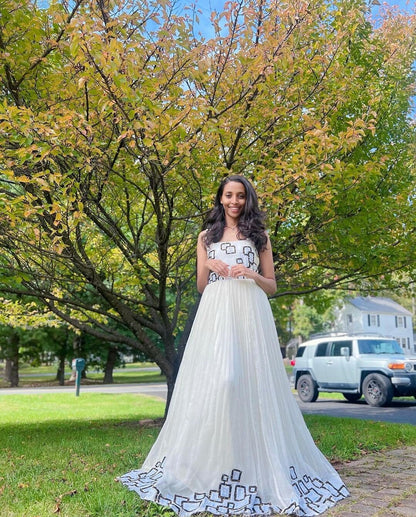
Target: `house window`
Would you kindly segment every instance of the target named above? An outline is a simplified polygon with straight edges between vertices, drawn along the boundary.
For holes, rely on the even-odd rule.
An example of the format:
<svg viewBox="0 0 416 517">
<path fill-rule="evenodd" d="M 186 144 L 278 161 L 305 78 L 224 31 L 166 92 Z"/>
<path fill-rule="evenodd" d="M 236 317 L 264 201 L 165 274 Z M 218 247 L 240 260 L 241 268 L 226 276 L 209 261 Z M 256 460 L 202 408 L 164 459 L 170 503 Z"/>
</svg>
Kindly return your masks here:
<svg viewBox="0 0 416 517">
<path fill-rule="evenodd" d="M 380 325 L 380 316 L 378 315 L 372 314 L 368 314 L 368 326 L 375 326 L 379 327 Z"/>
<path fill-rule="evenodd" d="M 350 325 L 348 326 L 352 325 L 353 321 L 353 319 L 352 314 L 347 314 L 347 325 Z"/>
<path fill-rule="evenodd" d="M 405 327 L 404 317 L 402 316 L 395 316 L 395 320 L 396 328 L 401 328 Z"/>
</svg>

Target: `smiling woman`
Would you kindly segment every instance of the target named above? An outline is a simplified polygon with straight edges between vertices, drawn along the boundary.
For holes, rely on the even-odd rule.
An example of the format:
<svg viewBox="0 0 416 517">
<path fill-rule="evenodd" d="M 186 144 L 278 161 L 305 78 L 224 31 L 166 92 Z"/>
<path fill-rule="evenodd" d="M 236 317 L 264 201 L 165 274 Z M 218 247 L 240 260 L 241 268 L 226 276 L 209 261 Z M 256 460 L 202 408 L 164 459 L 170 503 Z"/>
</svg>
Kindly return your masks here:
<svg viewBox="0 0 416 517">
<path fill-rule="evenodd" d="M 170 508 L 181 517 L 203 512 L 219 515 L 267 516 L 273 513 L 309 516 L 318 515 L 349 495 L 348 491 L 336 472 L 315 445 L 293 398 L 281 355 L 273 315 L 267 298 L 276 288 L 270 241 L 265 231 L 254 188 L 243 176 L 229 176 L 221 182 L 204 230 L 198 235 L 197 282 L 202 297 L 184 354 L 167 418 L 158 438 L 142 466 L 121 476 L 120 481 L 144 499 L 153 501 Z"/>
</svg>

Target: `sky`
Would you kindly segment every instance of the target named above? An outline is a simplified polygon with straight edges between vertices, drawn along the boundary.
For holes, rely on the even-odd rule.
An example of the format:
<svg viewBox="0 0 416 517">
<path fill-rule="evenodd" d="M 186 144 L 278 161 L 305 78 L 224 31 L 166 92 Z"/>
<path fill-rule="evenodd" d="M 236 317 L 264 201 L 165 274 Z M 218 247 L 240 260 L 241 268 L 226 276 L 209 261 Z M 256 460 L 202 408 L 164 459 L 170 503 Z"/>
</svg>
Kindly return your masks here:
<svg viewBox="0 0 416 517">
<path fill-rule="evenodd" d="M 183 1 L 184 5 L 185 4 L 191 5 L 193 3 L 197 3 L 200 7 L 205 6 L 207 10 L 222 10 L 223 7 L 226 0 L 195 0 L 191 2 L 187 1 Z M 411 0 L 379 0 L 380 4 L 384 3 L 390 6 L 396 6 L 405 11 L 410 12 L 414 9 L 416 2 Z"/>
<path fill-rule="evenodd" d="M 224 4 L 231 0 L 174 0 L 176 7 L 175 13 L 182 14 L 181 9 L 188 6 L 188 9 L 197 8 L 199 21 L 198 28 L 198 33 L 205 38 L 209 38 L 213 36 L 213 29 L 210 20 L 210 16 L 213 11 L 220 13 L 224 10 Z M 378 12 L 383 6 L 395 8 L 406 14 L 416 13 L 416 0 L 367 0 L 368 3 L 378 4 L 380 5 L 373 5 L 372 13 L 372 17 L 374 20 L 374 25 L 378 26 L 377 17 Z"/>
<path fill-rule="evenodd" d="M 219 11 L 219 12 L 223 10 L 224 4 L 227 0 L 180 0 L 178 1 L 184 5 L 188 5 L 197 4 L 198 8 L 202 10 L 203 14 L 209 17 L 210 11 Z M 401 10 L 407 13 L 411 13 L 415 11 L 416 0 L 378 0 L 381 5 L 385 4 L 388 6 L 396 6 Z M 377 10 L 377 6 L 373 9 Z"/>
<path fill-rule="evenodd" d="M 205 37 L 209 37 L 211 32 L 210 15 L 212 11 L 222 12 L 225 4 L 228 0 L 175 0 L 175 1 L 180 13 L 181 6 L 197 7 L 198 11 L 202 11 L 198 14 L 199 18 L 199 26 L 202 33 Z M 379 9 L 384 5 L 388 7 L 394 7 L 407 14 L 416 13 L 416 0 L 372 0 L 375 3 L 380 5 L 374 5 L 372 11 L 374 16 L 376 17 Z M 366 0 L 370 2 L 371 0 Z"/>
</svg>

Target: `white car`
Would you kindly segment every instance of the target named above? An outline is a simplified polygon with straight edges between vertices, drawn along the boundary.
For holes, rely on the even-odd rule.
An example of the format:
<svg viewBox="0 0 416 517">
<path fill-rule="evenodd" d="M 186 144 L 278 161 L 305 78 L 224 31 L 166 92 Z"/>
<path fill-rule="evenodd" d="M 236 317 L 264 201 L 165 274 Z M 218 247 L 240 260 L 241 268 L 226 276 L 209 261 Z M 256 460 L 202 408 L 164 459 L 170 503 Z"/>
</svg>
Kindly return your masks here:
<svg viewBox="0 0 416 517">
<path fill-rule="evenodd" d="M 355 335 L 345 334 L 343 335 L 324 335 L 303 343 L 299 347 L 294 363 L 293 380 L 300 399 L 305 402 L 313 402 L 317 400 L 320 392 L 340 392 L 351 402 L 359 400 L 363 394 L 367 403 L 372 406 L 384 406 L 389 404 L 393 397 L 408 396 L 416 396 L 416 359 L 406 359 L 399 344 L 392 338 L 374 335 L 359 334 Z"/>
</svg>

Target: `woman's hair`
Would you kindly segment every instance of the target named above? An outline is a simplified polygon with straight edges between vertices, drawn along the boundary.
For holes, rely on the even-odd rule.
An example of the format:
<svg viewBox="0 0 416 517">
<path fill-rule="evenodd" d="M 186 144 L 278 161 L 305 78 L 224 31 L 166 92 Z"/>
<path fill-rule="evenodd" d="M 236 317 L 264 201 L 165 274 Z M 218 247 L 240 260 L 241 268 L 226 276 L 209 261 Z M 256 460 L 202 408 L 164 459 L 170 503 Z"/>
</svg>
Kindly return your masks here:
<svg viewBox="0 0 416 517">
<path fill-rule="evenodd" d="M 267 243 L 267 238 L 265 233 L 264 216 L 263 212 L 259 209 L 257 195 L 252 185 L 245 177 L 238 175 L 231 175 L 222 180 L 216 194 L 214 206 L 208 215 L 203 225 L 203 229 L 209 229 L 206 233 L 205 242 L 207 246 L 212 243 L 220 241 L 224 232 L 225 226 L 225 212 L 221 200 L 225 185 L 230 182 L 239 182 L 244 186 L 246 195 L 245 204 L 238 223 L 238 234 L 247 239 L 252 240 L 259 252 L 263 251 Z"/>
</svg>

